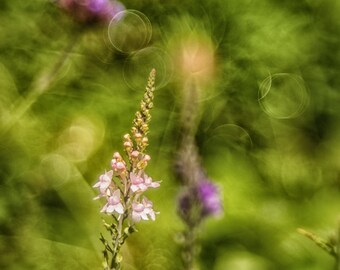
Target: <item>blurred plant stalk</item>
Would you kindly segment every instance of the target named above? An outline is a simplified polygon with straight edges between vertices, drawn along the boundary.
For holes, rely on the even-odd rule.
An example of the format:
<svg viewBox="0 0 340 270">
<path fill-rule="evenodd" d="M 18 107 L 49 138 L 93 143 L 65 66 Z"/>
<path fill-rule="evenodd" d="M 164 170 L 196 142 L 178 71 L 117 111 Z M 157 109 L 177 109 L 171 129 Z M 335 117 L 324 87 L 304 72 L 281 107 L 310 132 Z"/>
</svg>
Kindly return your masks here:
<svg viewBox="0 0 340 270">
<path fill-rule="evenodd" d="M 179 239 L 183 239 L 180 243 L 182 251 L 182 258 L 184 269 L 189 270 L 199 269 L 197 259 L 199 255 L 200 248 L 199 237 L 201 230 L 201 225 L 205 218 L 209 216 L 219 216 L 222 212 L 222 208 L 220 196 L 217 186 L 208 178 L 201 164 L 195 137 L 199 121 L 199 112 L 200 108 L 197 87 L 195 79 L 190 79 L 187 83 L 184 92 L 181 116 L 181 138 L 175 164 L 175 170 L 177 176 L 181 182 L 181 189 L 178 201 L 178 213 L 185 225 L 185 228 Z"/>
<path fill-rule="evenodd" d="M 177 211 L 185 226 L 184 230 L 180 234 L 179 241 L 183 266 L 185 270 L 194 270 L 199 269 L 198 258 L 200 250 L 200 242 L 199 240 L 202 229 L 202 223 L 207 217 L 220 215 L 223 211 L 218 187 L 209 179 L 202 165 L 197 144 L 195 138 L 200 121 L 202 108 L 201 109 L 202 98 L 206 93 L 202 91 L 213 81 L 214 77 L 215 65 L 214 46 L 210 36 L 202 29 L 188 29 L 174 36 L 175 42 L 172 43 L 173 55 L 177 67 L 181 100 L 180 109 L 180 139 L 177 154 L 175 158 L 175 173 L 181 184 L 178 200 Z"/>
<path fill-rule="evenodd" d="M 33 104 L 37 101 L 40 96 L 46 93 L 56 79 L 59 73 L 65 65 L 69 59 L 76 44 L 78 39 L 78 35 L 75 35 L 70 41 L 62 52 L 56 63 L 47 71 L 45 70 L 37 77 L 28 90 L 28 94 L 24 97 L 17 101 L 17 104 L 15 104 L 9 118 L 4 124 L 2 130 L 3 134 L 7 132 L 28 112 Z"/>
<path fill-rule="evenodd" d="M 59 9 L 75 21 L 73 30 L 74 34 L 56 62 L 49 70 L 43 70 L 33 82 L 31 86 L 28 90 L 28 94 L 18 101 L 10 115 L 9 119 L 3 125 L 2 133 L 5 133 L 13 127 L 25 114 L 38 99 L 42 94 L 46 93 L 56 79 L 58 75 L 69 59 L 72 52 L 80 37 L 85 30 L 99 26 L 107 25 L 114 16 L 125 9 L 124 5 L 117 1 L 101 0 L 79 1 L 81 0 L 55 0 L 54 3 Z"/>
</svg>

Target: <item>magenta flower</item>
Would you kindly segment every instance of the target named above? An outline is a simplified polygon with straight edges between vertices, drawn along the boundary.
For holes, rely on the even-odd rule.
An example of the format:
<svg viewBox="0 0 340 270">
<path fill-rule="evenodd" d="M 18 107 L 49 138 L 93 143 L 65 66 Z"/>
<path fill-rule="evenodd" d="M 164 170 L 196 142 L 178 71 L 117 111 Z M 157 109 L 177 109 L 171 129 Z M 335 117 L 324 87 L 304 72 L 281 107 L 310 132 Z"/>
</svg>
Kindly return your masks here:
<svg viewBox="0 0 340 270">
<path fill-rule="evenodd" d="M 108 201 L 106 205 L 105 204 L 101 211 L 101 212 L 105 212 L 109 214 L 116 212 L 119 214 L 123 214 L 124 212 L 124 208 L 121 202 L 120 195 L 120 190 L 116 190 L 108 199 Z"/>
<path fill-rule="evenodd" d="M 99 0 L 56 0 L 57 4 L 64 10 L 69 14 L 76 20 L 82 23 L 88 23 L 109 22 L 116 14 L 125 9 L 123 5 L 119 1 Z"/>
<path fill-rule="evenodd" d="M 178 212 L 182 219 L 189 224 L 197 224 L 203 219 L 208 216 L 217 216 L 223 213 L 222 203 L 218 189 L 216 185 L 205 177 L 195 182 L 192 187 L 188 187 L 180 194 L 178 201 Z"/>
<path fill-rule="evenodd" d="M 222 212 L 222 206 L 220 197 L 218 189 L 216 185 L 210 181 L 208 180 L 202 180 L 198 182 L 197 189 L 198 197 L 202 207 L 202 216 L 213 215 L 220 215 Z"/>
</svg>

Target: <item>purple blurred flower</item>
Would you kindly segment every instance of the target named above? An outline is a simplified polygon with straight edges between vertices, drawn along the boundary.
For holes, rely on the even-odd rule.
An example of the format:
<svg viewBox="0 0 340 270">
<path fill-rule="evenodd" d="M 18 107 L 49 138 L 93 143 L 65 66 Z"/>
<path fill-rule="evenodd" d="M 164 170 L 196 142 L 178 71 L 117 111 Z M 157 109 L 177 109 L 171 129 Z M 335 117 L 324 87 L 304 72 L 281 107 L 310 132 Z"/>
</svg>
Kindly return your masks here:
<svg viewBox="0 0 340 270">
<path fill-rule="evenodd" d="M 199 223 L 202 219 L 208 216 L 217 216 L 223 213 L 221 200 L 218 188 L 214 183 L 209 180 L 205 179 L 199 180 L 192 186 L 186 188 L 180 195 L 178 201 L 178 210 L 179 214 L 183 220 L 187 223 L 191 225 Z"/>
<path fill-rule="evenodd" d="M 218 189 L 216 185 L 210 181 L 206 180 L 201 180 L 203 181 L 198 182 L 197 189 L 197 194 L 202 207 L 202 216 L 213 215 L 220 215 L 222 212 L 222 208 L 221 201 Z"/>
<path fill-rule="evenodd" d="M 82 23 L 89 23 L 87 24 L 102 22 L 109 22 L 116 14 L 125 9 L 125 8 L 121 3 L 117 1 L 103 0 L 56 0 L 56 3 L 76 20 Z"/>
</svg>

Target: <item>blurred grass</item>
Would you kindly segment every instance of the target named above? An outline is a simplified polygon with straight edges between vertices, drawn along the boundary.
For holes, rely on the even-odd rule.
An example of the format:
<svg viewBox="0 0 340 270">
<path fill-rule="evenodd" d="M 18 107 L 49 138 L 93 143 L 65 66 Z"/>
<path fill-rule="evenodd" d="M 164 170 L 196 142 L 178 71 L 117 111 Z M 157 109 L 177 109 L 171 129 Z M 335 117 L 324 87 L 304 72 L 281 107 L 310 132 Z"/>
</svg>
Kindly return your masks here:
<svg viewBox="0 0 340 270">
<path fill-rule="evenodd" d="M 340 3 L 331 0 L 277 1 L 196 1 L 188 0 L 165 3 L 161 1 L 123 1 L 126 7 L 142 11 L 152 23 L 153 36 L 149 46 L 155 46 L 172 57 L 179 53 L 172 44 L 181 45 L 184 37 L 210 36 L 215 52 L 215 75 L 210 83 L 203 86 L 202 110 L 197 139 L 204 164 L 210 177 L 220 185 L 223 195 L 225 214 L 220 220 L 207 220 L 202 229 L 202 249 L 200 260 L 203 269 L 263 270 L 268 269 L 333 269 L 332 258 L 295 232 L 297 227 L 307 228 L 325 237 L 335 233 L 339 216 L 340 194 L 340 107 L 339 80 Z M 4 0 L 0 2 L 0 14 L 2 25 L 0 29 L 0 161 L 0 269 L 100 269 L 101 248 L 98 236 L 102 229 L 99 203 L 91 201 L 94 195 L 91 186 L 107 167 L 113 152 L 122 149 L 122 135 L 127 132 L 142 94 L 141 89 L 131 89 L 126 81 L 133 80 L 133 84 L 146 84 L 141 75 L 151 65 L 164 66 L 158 55 L 153 63 L 152 50 L 133 67 L 141 73 L 124 77 L 124 68 L 131 63 L 131 57 L 114 51 L 104 38 L 105 28 L 80 32 L 73 22 L 47 1 Z M 176 200 L 179 184 L 171 172 L 178 138 L 181 80 L 178 66 L 173 68 L 166 63 L 159 76 L 170 80 L 166 86 L 157 90 L 151 125 L 149 174 L 163 181 L 160 189 L 149 194 L 160 213 L 155 223 L 138 224 L 139 233 L 132 236 L 124 250 L 126 269 L 180 269 L 179 254 L 174 238 L 182 225 L 176 214 Z M 295 95 L 301 88 L 289 89 L 290 95 L 279 85 L 268 90 L 265 105 L 287 115 L 286 119 L 280 119 L 259 104 L 259 88 L 265 79 L 279 73 L 288 73 L 301 78 L 308 93 L 306 107 L 292 118 L 289 113 L 299 105 Z M 76 42 L 62 68 L 46 91 L 36 97 L 25 113 L 16 120 L 13 116 L 18 105 L 25 101 L 41 76 L 48 73 L 58 61 L 66 47 L 76 37 Z"/>
</svg>

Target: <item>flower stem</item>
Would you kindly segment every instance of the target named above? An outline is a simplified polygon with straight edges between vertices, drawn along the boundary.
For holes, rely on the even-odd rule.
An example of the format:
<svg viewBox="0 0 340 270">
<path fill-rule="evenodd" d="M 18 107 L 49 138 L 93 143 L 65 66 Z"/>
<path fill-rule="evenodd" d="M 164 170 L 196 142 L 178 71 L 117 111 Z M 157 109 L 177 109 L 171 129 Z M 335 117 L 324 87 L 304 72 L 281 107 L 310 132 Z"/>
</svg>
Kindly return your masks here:
<svg viewBox="0 0 340 270">
<path fill-rule="evenodd" d="M 183 95 L 184 95 L 183 100 L 182 113 L 181 111 L 182 117 L 181 121 L 182 127 L 182 131 L 184 135 L 184 139 L 186 139 L 186 137 L 190 137 L 194 138 L 195 135 L 197 130 L 199 119 L 199 93 L 198 91 L 196 82 L 193 80 L 188 80 L 184 88 Z"/>
<path fill-rule="evenodd" d="M 198 250 L 197 231 L 198 228 L 196 226 L 192 228 L 188 226 L 186 231 L 184 233 L 184 244 L 182 252 L 182 257 L 184 268 L 186 270 L 194 270 L 197 268 L 195 267 L 198 254 Z"/>
<path fill-rule="evenodd" d="M 124 219 L 124 215 L 123 215 L 118 219 L 117 233 L 115 237 L 115 239 L 113 239 L 114 243 L 113 254 L 112 252 L 111 270 L 119 270 L 121 267 L 121 261 L 120 254 L 119 254 L 121 246 L 122 230 Z"/>
</svg>

